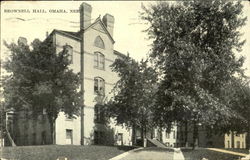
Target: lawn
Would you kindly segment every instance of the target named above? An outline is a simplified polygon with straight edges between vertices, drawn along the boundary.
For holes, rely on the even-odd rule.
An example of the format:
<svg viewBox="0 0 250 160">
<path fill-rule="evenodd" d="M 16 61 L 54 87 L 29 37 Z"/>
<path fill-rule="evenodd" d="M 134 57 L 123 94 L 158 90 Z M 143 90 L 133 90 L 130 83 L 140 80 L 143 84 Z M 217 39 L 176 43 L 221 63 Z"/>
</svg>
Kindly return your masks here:
<svg viewBox="0 0 250 160">
<path fill-rule="evenodd" d="M 201 160 L 203 158 L 207 158 L 209 160 L 239 160 L 239 158 L 240 156 L 224 153 L 213 151 L 212 151 L 204 148 L 201 148 L 193 150 L 191 149 L 181 149 L 183 153 L 185 160 Z"/>
<path fill-rule="evenodd" d="M 107 160 L 115 156 L 127 151 L 131 149 L 133 149 L 133 147 L 129 147 L 123 146 L 125 147 L 111 146 L 99 146 L 95 145 L 85 146 L 63 145 L 48 145 L 44 146 L 28 146 L 8 147 L 0 148 L 0 153 L 2 149 L 2 158 L 20 160 L 55 160 L 59 157 L 66 157 L 70 160 Z"/>
</svg>

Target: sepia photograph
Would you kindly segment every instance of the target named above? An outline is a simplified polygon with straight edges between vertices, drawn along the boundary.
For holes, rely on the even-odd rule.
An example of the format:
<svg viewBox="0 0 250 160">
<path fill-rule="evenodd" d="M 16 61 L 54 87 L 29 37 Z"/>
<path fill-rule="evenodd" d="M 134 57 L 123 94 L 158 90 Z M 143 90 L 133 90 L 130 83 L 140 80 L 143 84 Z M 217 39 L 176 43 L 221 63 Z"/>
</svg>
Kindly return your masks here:
<svg viewBox="0 0 250 160">
<path fill-rule="evenodd" d="M 0 160 L 250 160 L 250 1 L 208 0 L 150 1 L 89 1 L 1 1 L 0 62 Z"/>
</svg>

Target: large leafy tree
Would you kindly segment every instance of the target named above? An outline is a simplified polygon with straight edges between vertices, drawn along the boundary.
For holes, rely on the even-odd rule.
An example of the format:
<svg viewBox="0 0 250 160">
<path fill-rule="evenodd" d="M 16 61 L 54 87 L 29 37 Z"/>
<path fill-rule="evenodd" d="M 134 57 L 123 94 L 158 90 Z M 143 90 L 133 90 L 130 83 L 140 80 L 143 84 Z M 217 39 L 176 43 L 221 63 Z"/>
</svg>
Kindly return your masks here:
<svg viewBox="0 0 250 160">
<path fill-rule="evenodd" d="M 12 43 L 10 44 L 4 43 L 10 52 L 10 55 L 4 66 L 6 70 L 9 74 L 6 78 L 4 84 L 4 89 L 5 107 L 14 109 L 17 113 L 23 111 L 27 111 L 32 113 L 32 117 L 34 118 L 45 111 L 47 113 L 51 128 L 52 140 L 54 144 L 54 124 L 59 112 L 63 111 L 70 117 L 74 118 L 74 115 L 78 115 L 80 107 L 80 95 L 79 91 L 80 79 L 79 73 L 74 73 L 72 69 L 68 68 L 70 64 L 69 55 L 65 47 L 61 52 L 57 54 L 51 40 L 47 39 L 44 43 L 35 38 L 30 47 L 24 42 L 20 40 L 18 44 Z"/>
<path fill-rule="evenodd" d="M 147 31 L 149 38 L 153 39 L 153 45 L 150 56 L 159 72 L 162 79 L 161 81 L 158 102 L 160 104 L 158 110 L 162 111 L 163 122 L 168 124 L 172 121 L 182 122 L 187 120 L 192 122 L 194 130 L 194 141 L 197 137 L 197 124 L 199 123 L 212 127 L 228 124 L 229 120 L 237 115 L 235 110 L 230 107 L 223 94 L 227 85 L 236 77 L 241 77 L 243 73 L 241 68 L 244 61 L 244 57 L 237 57 L 234 52 L 240 51 L 244 41 L 240 41 L 240 35 L 239 28 L 245 24 L 246 18 L 242 18 L 242 6 L 240 2 L 236 1 L 230 1 L 218 0 L 206 1 L 197 0 L 178 2 L 172 4 L 168 2 L 160 2 L 147 8 L 145 6 L 142 15 L 142 19 L 146 20 L 149 24 Z M 164 120 L 164 116 L 168 116 L 171 120 Z"/>
<path fill-rule="evenodd" d="M 247 133 L 247 142 L 248 146 L 246 147 L 250 148 L 250 136 L 249 138 L 250 130 L 250 117 L 249 119 L 250 111 L 250 88 L 249 83 L 247 83 L 244 81 L 238 79 L 238 80 L 231 84 L 227 89 L 228 101 L 233 109 L 237 111 L 237 113 L 241 116 L 239 116 L 236 118 L 231 119 L 231 120 L 227 125 L 223 126 L 222 130 L 223 129 L 227 132 L 231 131 L 235 131 L 239 133 Z"/>
<path fill-rule="evenodd" d="M 133 127 L 133 143 L 135 143 L 135 128 L 140 129 L 141 133 L 141 138 L 144 139 L 146 135 L 147 131 L 151 131 L 153 123 L 152 120 L 152 107 L 154 104 L 154 99 L 156 88 L 157 76 L 155 70 L 151 67 L 148 66 L 148 62 L 143 60 L 139 62 L 137 62 L 129 56 L 127 56 L 120 59 L 116 59 L 112 66 L 112 70 L 117 73 L 120 79 L 119 79 L 114 88 L 113 91 L 114 96 L 106 105 L 110 117 L 114 118 L 117 124 L 124 124 L 128 127 Z"/>
</svg>

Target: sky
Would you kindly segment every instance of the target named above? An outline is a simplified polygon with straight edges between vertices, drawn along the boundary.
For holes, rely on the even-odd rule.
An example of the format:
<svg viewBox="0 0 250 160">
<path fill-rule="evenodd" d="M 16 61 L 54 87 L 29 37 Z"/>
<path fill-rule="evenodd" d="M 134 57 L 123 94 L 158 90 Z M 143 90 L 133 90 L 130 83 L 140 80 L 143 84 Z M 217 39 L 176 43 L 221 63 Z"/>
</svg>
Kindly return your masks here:
<svg viewBox="0 0 250 160">
<path fill-rule="evenodd" d="M 57 29 L 69 31 L 79 31 L 79 13 L 70 13 L 70 10 L 77 10 L 82 2 L 80 1 L 23 1 L 6 1 L 1 3 L 1 57 L 2 59 L 6 58 L 6 50 L 3 46 L 3 40 L 10 42 L 16 42 L 19 36 L 26 37 L 29 44 L 33 39 L 38 38 L 43 41 L 46 36 L 46 32 L 50 33 L 53 29 Z M 139 61 L 142 58 L 146 58 L 149 52 L 152 41 L 147 39 L 147 34 L 142 31 L 148 28 L 147 24 L 139 18 L 139 11 L 141 11 L 141 5 L 143 4 L 147 6 L 150 3 L 154 3 L 156 2 L 142 1 L 88 1 L 86 2 L 92 6 L 92 22 L 98 17 L 109 13 L 115 17 L 114 31 L 114 35 L 113 37 L 115 41 L 114 49 L 115 49 L 125 54 L 128 53 L 134 58 Z M 250 16 L 247 23 L 241 30 L 243 34 L 242 38 L 247 40 L 242 52 L 236 54 L 245 56 L 246 60 L 244 66 L 246 69 L 246 75 L 250 76 Z M 3 12 L 7 9 L 29 9 L 31 13 L 11 13 Z M 250 15 L 250 4 L 248 1 L 243 1 L 244 7 L 243 12 L 244 16 Z M 38 9 L 43 9 L 48 13 L 32 13 L 33 9 L 40 10 Z M 51 11 L 62 9 L 69 13 L 52 13 Z"/>
</svg>

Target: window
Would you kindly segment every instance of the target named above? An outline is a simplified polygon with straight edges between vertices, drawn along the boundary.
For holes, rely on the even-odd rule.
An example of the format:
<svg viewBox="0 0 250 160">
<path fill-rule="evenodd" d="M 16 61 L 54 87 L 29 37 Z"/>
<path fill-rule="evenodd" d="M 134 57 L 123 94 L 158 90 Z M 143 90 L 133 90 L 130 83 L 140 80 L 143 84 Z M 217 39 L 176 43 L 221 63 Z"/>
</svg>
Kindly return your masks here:
<svg viewBox="0 0 250 160">
<path fill-rule="evenodd" d="M 65 115 L 65 120 L 68 121 L 73 121 L 73 117 L 68 116 L 70 115 Z"/>
<path fill-rule="evenodd" d="M 95 115 L 94 119 L 95 123 L 102 123 L 102 125 L 105 121 L 104 116 L 104 111 L 102 109 L 102 105 L 97 105 L 99 104 L 95 105 L 94 112 L 95 112 L 94 116 Z"/>
<path fill-rule="evenodd" d="M 180 139 L 183 140 L 184 139 L 183 135 L 183 131 L 181 131 L 180 134 Z"/>
<path fill-rule="evenodd" d="M 32 136 L 32 145 L 36 145 L 36 133 L 33 133 Z"/>
<path fill-rule="evenodd" d="M 117 140 L 117 144 L 119 145 L 123 145 L 123 134 L 122 133 L 118 133 Z"/>
<path fill-rule="evenodd" d="M 104 133 L 105 132 L 99 131 L 94 131 L 94 144 L 103 144 L 104 142 L 105 137 L 103 136 L 105 136 Z"/>
<path fill-rule="evenodd" d="M 174 130 L 173 132 L 173 139 L 177 138 L 176 137 L 176 134 Z"/>
<path fill-rule="evenodd" d="M 228 139 L 227 144 L 228 144 L 228 148 L 230 148 L 230 141 Z"/>
<path fill-rule="evenodd" d="M 240 141 L 237 141 L 237 148 L 240 148 Z"/>
<path fill-rule="evenodd" d="M 166 132 L 166 138 L 169 139 L 170 137 L 170 133 Z"/>
<path fill-rule="evenodd" d="M 94 42 L 94 45 L 99 48 L 105 49 L 105 46 L 103 41 L 101 37 L 99 36 L 97 37 L 96 38 Z"/>
<path fill-rule="evenodd" d="M 66 129 L 66 144 L 73 144 L 73 130 L 71 129 Z"/>
<path fill-rule="evenodd" d="M 46 144 L 46 131 L 43 131 L 41 136 L 42 138 L 42 144 L 41 142 L 42 145 Z"/>
<path fill-rule="evenodd" d="M 105 95 L 105 82 L 102 78 L 98 77 L 94 78 L 94 93 L 96 94 Z"/>
<path fill-rule="evenodd" d="M 69 58 L 68 56 L 70 64 L 74 63 L 73 62 L 73 47 L 69 45 L 66 44 L 64 47 L 64 48 L 69 56 Z"/>
<path fill-rule="evenodd" d="M 105 57 L 102 53 L 98 52 L 95 52 L 94 55 L 94 67 L 100 69 L 104 70 L 105 68 Z"/>
<path fill-rule="evenodd" d="M 43 111 L 43 115 L 46 115 L 47 114 L 46 109 L 47 108 L 43 108 L 42 113 Z"/>
</svg>

